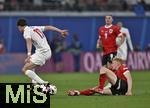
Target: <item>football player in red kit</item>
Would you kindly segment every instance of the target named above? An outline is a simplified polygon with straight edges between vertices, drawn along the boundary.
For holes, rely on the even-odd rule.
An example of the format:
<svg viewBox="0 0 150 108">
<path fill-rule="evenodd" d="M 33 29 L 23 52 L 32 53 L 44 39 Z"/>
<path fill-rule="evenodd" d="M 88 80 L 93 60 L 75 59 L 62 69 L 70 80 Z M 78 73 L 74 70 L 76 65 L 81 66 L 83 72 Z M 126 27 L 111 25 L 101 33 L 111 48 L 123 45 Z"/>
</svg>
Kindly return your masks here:
<svg viewBox="0 0 150 108">
<path fill-rule="evenodd" d="M 102 45 L 103 50 L 102 65 L 107 67 L 108 64 L 112 62 L 112 60 L 116 55 L 117 57 L 117 51 L 119 46 L 117 45 L 116 40 L 117 37 L 121 37 L 122 41 L 120 42 L 123 43 L 124 39 L 124 34 L 120 32 L 120 28 L 117 26 L 112 24 L 113 20 L 113 17 L 111 15 L 107 15 L 106 17 L 105 15 L 105 25 L 99 28 L 99 38 L 97 42 L 97 48 L 101 47 Z M 100 78 L 100 80 L 104 81 L 106 79 L 105 75 L 101 75 Z M 103 89 L 103 85 L 100 85 L 99 88 L 101 90 Z"/>
<path fill-rule="evenodd" d="M 112 24 L 113 20 L 113 17 L 111 15 L 107 15 L 106 17 L 105 15 L 105 25 L 99 28 L 99 37 L 97 41 L 97 48 L 100 48 L 102 45 L 103 53 L 102 63 L 103 67 L 105 65 L 107 65 L 107 63 L 112 61 L 112 60 L 117 54 L 117 49 L 118 47 L 116 43 L 116 37 L 122 37 L 122 41 L 123 41 L 123 37 L 124 37 L 122 33 L 120 32 L 120 28 L 117 26 Z"/>
<path fill-rule="evenodd" d="M 100 70 L 100 76 L 105 76 L 105 79 L 104 80 L 100 80 L 100 85 L 103 85 L 102 89 L 98 88 L 100 87 L 98 86 L 85 90 L 77 91 L 79 90 L 70 90 L 68 93 L 69 96 L 86 95 L 94 95 L 95 93 L 99 93 L 103 95 L 125 95 L 129 96 L 132 95 L 132 79 L 129 69 L 128 71 L 128 67 L 124 64 L 123 65 L 123 60 L 119 58 L 114 58 L 112 62 L 108 67 L 107 69 L 104 65 Z M 104 85 L 106 80 L 108 80 L 109 83 L 111 83 L 111 87 L 110 88 L 104 89 Z"/>
</svg>

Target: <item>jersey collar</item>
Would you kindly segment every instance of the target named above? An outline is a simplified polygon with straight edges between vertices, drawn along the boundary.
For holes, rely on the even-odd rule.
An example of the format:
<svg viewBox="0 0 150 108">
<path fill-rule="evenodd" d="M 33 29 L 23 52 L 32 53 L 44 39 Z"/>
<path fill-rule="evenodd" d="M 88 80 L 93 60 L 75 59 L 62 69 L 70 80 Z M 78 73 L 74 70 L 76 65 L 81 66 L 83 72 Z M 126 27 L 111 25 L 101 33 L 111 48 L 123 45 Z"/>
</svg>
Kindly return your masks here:
<svg viewBox="0 0 150 108">
<path fill-rule="evenodd" d="M 112 24 L 108 26 L 106 25 L 105 24 L 105 28 L 109 28 L 113 25 Z"/>
</svg>

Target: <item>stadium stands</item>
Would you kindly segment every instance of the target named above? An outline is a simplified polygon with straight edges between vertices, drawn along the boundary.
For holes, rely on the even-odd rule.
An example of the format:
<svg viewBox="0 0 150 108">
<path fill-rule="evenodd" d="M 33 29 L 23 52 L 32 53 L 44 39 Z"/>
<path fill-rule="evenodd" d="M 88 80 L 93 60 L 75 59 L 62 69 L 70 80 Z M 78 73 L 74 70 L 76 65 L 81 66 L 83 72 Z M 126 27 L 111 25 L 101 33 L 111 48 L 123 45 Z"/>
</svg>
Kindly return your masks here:
<svg viewBox="0 0 150 108">
<path fill-rule="evenodd" d="M 139 3 L 144 7 L 146 11 L 148 11 L 150 10 L 149 5 L 150 7 L 150 3 L 149 0 L 114 0 L 1 0 L 0 3 L 0 10 L 9 11 L 43 11 L 47 11 L 51 10 L 56 11 L 130 11 L 134 10 L 133 7 L 133 6 L 138 4 Z"/>
</svg>

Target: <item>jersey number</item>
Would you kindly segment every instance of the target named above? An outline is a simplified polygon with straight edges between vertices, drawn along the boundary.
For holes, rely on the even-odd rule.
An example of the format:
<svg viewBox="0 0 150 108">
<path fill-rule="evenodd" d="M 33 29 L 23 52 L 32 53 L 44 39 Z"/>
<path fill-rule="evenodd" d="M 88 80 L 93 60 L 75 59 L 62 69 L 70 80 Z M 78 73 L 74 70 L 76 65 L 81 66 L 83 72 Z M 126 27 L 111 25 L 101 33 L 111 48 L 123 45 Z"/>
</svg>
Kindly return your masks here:
<svg viewBox="0 0 150 108">
<path fill-rule="evenodd" d="M 107 39 L 108 35 L 108 33 L 103 34 L 105 35 L 105 39 Z"/>
<path fill-rule="evenodd" d="M 38 29 L 37 28 L 32 31 L 36 32 L 41 38 L 44 38 L 46 36 L 42 33 L 44 32 L 42 32 Z"/>
</svg>

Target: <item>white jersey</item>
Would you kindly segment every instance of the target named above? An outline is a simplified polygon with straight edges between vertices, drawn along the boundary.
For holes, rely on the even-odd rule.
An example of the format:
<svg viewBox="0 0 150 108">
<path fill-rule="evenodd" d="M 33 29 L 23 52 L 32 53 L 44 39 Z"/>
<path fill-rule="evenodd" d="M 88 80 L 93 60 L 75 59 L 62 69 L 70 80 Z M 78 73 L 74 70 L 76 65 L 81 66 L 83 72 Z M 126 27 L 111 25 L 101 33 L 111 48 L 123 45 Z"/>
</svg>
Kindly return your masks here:
<svg viewBox="0 0 150 108">
<path fill-rule="evenodd" d="M 130 34 L 128 29 L 123 27 L 120 29 L 120 33 L 121 32 L 126 34 L 125 40 L 124 38 L 124 41 L 118 49 L 117 54 L 118 52 L 117 56 L 118 54 L 118 57 L 120 57 L 124 60 L 128 59 L 127 58 L 127 50 L 128 52 L 127 45 L 127 41 L 129 46 L 129 47 L 132 52 L 133 50 L 133 46 L 131 40 Z"/>
<path fill-rule="evenodd" d="M 33 45 L 35 46 L 36 50 L 36 52 L 43 53 L 51 49 L 50 48 L 50 47 L 45 36 L 43 32 L 45 28 L 45 26 L 26 26 L 24 30 L 24 31 L 23 35 L 25 39 L 29 38 L 32 39 Z"/>
</svg>

